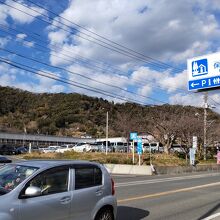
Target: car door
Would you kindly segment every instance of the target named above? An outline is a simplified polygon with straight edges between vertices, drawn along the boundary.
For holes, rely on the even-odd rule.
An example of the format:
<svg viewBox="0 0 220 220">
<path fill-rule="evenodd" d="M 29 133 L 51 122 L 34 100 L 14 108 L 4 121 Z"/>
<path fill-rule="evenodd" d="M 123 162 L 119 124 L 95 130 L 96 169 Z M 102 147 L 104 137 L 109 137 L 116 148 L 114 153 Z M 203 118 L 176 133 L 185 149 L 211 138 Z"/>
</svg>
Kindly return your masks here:
<svg viewBox="0 0 220 220">
<path fill-rule="evenodd" d="M 20 197 L 20 205 L 19 212 L 20 220 L 69 220 L 69 215 L 71 200 L 71 193 L 69 189 L 69 182 L 70 178 L 69 171 L 69 167 L 56 167 L 43 172 L 38 175 L 28 182 L 22 191 Z M 35 186 L 40 188 L 42 192 L 40 196 L 35 197 L 25 198 L 25 189 L 29 186 Z"/>
<path fill-rule="evenodd" d="M 99 200 L 102 199 L 103 195 L 102 175 L 102 171 L 99 167 L 93 166 L 87 165 L 89 166 L 84 166 L 75 168 L 73 173 L 75 173 L 75 186 L 73 191 L 73 195 L 71 205 L 70 213 L 71 219 L 78 220 L 90 220 L 92 217 L 92 212 L 94 209 Z"/>
</svg>

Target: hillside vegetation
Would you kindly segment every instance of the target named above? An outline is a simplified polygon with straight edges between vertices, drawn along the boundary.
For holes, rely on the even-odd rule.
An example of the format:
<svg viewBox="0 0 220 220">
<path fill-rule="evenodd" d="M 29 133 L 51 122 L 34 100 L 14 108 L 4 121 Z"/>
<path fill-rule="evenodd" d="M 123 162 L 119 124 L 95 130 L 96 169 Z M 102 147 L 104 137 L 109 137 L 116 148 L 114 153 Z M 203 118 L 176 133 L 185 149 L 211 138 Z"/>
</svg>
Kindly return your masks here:
<svg viewBox="0 0 220 220">
<path fill-rule="evenodd" d="M 117 104 L 108 101 L 101 98 L 94 98 L 78 94 L 66 94 L 62 93 L 56 94 L 50 94 L 44 93 L 40 94 L 36 94 L 21 90 L 7 87 L 0 87 L 0 130 L 10 132 L 25 132 L 33 134 L 46 134 L 62 136 L 82 136 L 89 135 L 95 137 L 105 137 L 106 116 L 106 112 L 109 112 L 109 137 L 122 136 L 128 137 L 130 131 L 135 131 L 139 133 L 145 133 L 152 134 L 158 140 L 164 144 L 169 145 L 174 142 L 181 142 L 181 144 L 191 145 L 192 136 L 195 135 L 199 137 L 199 142 L 202 143 L 203 135 L 203 109 L 189 106 L 173 105 L 149 106 L 143 106 L 136 104 L 129 103 Z M 210 143 L 217 140 L 220 133 L 220 116 L 212 111 L 208 111 L 208 121 L 213 121 L 212 125 L 208 129 L 207 137 Z"/>
</svg>

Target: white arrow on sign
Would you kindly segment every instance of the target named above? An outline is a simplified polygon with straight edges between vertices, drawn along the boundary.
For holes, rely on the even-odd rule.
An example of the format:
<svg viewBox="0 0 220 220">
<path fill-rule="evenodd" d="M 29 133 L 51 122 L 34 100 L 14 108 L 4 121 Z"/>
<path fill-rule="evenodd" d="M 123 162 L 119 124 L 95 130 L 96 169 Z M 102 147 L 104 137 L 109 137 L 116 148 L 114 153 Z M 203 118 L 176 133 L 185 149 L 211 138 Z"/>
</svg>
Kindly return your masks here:
<svg viewBox="0 0 220 220">
<path fill-rule="evenodd" d="M 193 83 L 195 82 L 191 83 L 191 87 L 195 88 L 194 87 L 194 86 L 198 86 L 200 84 L 198 83 Z"/>
</svg>

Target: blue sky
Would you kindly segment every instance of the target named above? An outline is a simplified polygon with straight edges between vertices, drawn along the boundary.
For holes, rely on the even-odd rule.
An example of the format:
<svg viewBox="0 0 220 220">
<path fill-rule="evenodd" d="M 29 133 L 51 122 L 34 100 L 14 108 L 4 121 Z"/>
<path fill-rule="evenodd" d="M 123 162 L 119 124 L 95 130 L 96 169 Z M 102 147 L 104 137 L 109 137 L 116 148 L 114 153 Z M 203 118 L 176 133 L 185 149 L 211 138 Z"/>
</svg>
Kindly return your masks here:
<svg viewBox="0 0 220 220">
<path fill-rule="evenodd" d="M 97 97 L 101 97 L 116 102 L 132 101 L 142 104 L 176 104 L 202 106 L 203 98 L 201 93 L 187 92 L 187 80 L 186 61 L 190 58 L 219 51 L 220 27 L 220 5 L 218 0 L 180 0 L 176 1 L 166 0 L 137 0 L 133 1 L 127 0 L 71 0 L 67 1 L 51 0 L 5 0 L 0 0 L 0 86 L 11 86 L 34 92 L 75 92 Z M 217 106 L 220 101 L 219 91 L 209 93 L 209 102 Z M 64 80 L 67 84 L 44 77 L 42 75 Z"/>
</svg>

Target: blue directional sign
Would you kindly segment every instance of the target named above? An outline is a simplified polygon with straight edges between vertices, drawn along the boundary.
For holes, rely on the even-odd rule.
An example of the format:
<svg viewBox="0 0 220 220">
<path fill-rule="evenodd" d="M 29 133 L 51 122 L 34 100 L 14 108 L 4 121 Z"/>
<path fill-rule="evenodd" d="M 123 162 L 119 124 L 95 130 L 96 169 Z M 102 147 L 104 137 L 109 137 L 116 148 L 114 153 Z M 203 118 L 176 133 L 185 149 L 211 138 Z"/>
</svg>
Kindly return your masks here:
<svg viewBox="0 0 220 220">
<path fill-rule="evenodd" d="M 130 140 L 136 140 L 137 138 L 137 133 L 136 132 L 132 132 L 131 134 L 130 132 Z"/>
<path fill-rule="evenodd" d="M 218 77 L 202 78 L 204 79 L 192 80 L 188 81 L 188 89 L 191 90 L 205 89 L 206 88 L 219 87 L 220 85 L 220 75 L 219 77 L 217 76 Z"/>
<path fill-rule="evenodd" d="M 216 87 L 220 87 L 220 53 L 215 53 L 213 54 L 207 55 L 190 59 L 187 60 L 188 78 L 188 89 L 189 91 L 194 90 L 199 90 L 212 88 Z"/>
<path fill-rule="evenodd" d="M 142 138 L 138 138 L 137 141 L 138 141 L 137 144 L 137 152 L 140 156 L 142 153 Z"/>
</svg>

